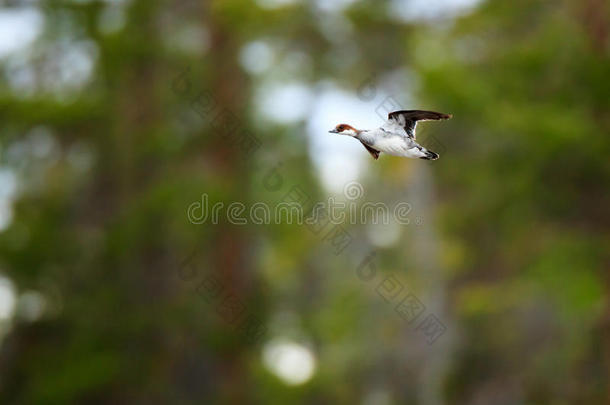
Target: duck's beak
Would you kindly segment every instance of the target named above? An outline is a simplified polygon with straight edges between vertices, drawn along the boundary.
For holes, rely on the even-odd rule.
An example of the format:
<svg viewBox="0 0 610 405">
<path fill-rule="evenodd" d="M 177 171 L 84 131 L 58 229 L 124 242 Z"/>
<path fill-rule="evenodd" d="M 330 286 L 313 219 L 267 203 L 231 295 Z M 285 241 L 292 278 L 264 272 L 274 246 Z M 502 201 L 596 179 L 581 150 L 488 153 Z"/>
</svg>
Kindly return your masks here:
<svg viewBox="0 0 610 405">
<path fill-rule="evenodd" d="M 329 133 L 338 133 L 340 132 L 335 129 L 332 130 L 330 130 Z"/>
</svg>

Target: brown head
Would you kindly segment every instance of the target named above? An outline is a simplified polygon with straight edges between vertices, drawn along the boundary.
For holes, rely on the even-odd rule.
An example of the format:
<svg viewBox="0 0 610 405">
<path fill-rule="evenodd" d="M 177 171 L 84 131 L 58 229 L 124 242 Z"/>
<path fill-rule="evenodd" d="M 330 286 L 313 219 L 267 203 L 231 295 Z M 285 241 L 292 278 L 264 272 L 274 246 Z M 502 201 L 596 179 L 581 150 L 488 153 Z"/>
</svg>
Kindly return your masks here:
<svg viewBox="0 0 610 405">
<path fill-rule="evenodd" d="M 339 124 L 332 130 L 328 132 L 333 133 L 335 133 L 343 135 L 353 136 L 357 135 L 359 131 L 353 127 L 347 124 Z"/>
</svg>

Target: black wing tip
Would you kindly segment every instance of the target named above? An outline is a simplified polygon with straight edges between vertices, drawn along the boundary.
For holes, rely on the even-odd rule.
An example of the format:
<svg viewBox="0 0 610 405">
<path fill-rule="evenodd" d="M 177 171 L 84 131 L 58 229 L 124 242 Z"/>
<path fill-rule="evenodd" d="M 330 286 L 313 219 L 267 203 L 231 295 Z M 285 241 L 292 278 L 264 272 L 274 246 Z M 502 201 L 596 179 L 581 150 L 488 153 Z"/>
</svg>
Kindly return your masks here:
<svg viewBox="0 0 610 405">
<path fill-rule="evenodd" d="M 420 113 L 427 113 L 434 114 L 438 116 L 438 119 L 449 119 L 453 117 L 453 115 L 451 114 L 446 114 L 432 111 L 420 110 L 397 110 L 399 111 L 394 111 L 389 113 L 388 115 L 388 119 L 394 118 L 393 117 L 393 116 L 401 114 Z"/>
</svg>

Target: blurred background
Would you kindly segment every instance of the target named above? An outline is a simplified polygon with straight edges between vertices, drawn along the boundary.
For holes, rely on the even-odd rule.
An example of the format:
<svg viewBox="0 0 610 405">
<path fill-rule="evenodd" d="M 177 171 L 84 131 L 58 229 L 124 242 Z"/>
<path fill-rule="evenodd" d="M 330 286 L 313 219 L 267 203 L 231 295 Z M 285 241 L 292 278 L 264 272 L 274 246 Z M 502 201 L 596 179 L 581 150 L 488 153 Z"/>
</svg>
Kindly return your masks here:
<svg viewBox="0 0 610 405">
<path fill-rule="evenodd" d="M 609 3 L 604 0 L 255 0 L 112 0 L 0 1 L 0 404 L 112 403 L 117 404 L 610 404 L 610 122 Z M 417 140 L 442 156 L 434 162 L 386 156 L 375 162 L 356 140 L 327 133 L 339 123 L 374 129 L 395 109 L 427 109 L 453 114 L 453 120 L 419 124 Z M 305 224 L 251 219 L 250 208 L 290 201 L 305 205 L 331 198 L 360 211 L 366 203 L 404 204 L 407 220 L 375 224 L 371 221 Z M 244 204 L 246 224 L 238 224 L 225 214 L 231 203 Z M 225 204 L 216 221 L 204 213 L 217 203 Z"/>
</svg>

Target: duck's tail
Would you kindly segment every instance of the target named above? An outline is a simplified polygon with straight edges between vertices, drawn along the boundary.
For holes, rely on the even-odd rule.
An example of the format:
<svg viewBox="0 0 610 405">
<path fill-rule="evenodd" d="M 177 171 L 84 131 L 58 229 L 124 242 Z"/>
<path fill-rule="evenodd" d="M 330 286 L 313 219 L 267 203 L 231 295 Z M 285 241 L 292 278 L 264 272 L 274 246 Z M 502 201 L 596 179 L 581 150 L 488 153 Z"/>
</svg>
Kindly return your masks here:
<svg viewBox="0 0 610 405">
<path fill-rule="evenodd" d="M 432 151 L 428 150 L 424 148 L 422 151 L 425 155 L 420 157 L 420 159 L 429 160 L 435 160 L 439 158 L 439 154 L 436 153 Z"/>
</svg>

